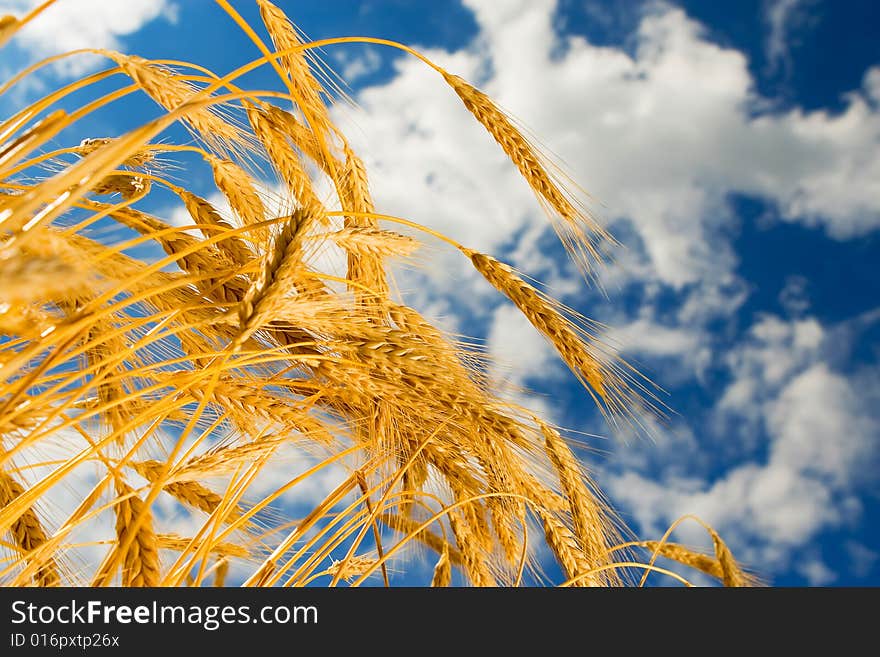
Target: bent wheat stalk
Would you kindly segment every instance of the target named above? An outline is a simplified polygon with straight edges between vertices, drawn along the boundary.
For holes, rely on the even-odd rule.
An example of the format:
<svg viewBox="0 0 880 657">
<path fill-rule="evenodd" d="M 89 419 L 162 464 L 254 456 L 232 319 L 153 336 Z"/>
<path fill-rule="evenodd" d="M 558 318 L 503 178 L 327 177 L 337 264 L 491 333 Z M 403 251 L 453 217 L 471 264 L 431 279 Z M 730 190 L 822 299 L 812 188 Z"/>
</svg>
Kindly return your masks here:
<svg viewBox="0 0 880 657">
<path fill-rule="evenodd" d="M 261 56 L 221 77 L 194 63 L 149 60 L 117 52 L 85 50 L 35 62 L 0 88 L 0 94 L 29 79 L 39 89 L 49 64 L 89 53 L 110 58 L 114 67 L 71 82 L 15 110 L 0 125 L 0 527 L 14 560 L 0 569 L 0 585 L 303 585 L 319 580 L 356 586 L 380 572 L 384 583 L 485 586 L 558 583 L 621 586 L 633 561 L 614 561 L 617 540 L 612 513 L 562 433 L 501 396 L 488 356 L 465 338 L 447 335 L 409 304 L 394 284 L 393 267 L 420 247 L 420 231 L 464 252 L 475 268 L 549 340 L 611 424 L 639 425 L 653 406 L 650 385 L 601 343 L 599 326 L 560 305 L 502 262 L 407 219 L 386 214 L 372 194 L 369 168 L 334 121 L 339 89 L 319 63 L 317 49 L 361 41 L 400 49 L 438 71 L 530 185 L 574 260 L 591 272 L 612 239 L 587 213 L 551 162 L 486 94 L 404 45 L 372 37 L 309 41 L 275 3 L 256 0 L 271 47 L 226 0 L 215 2 L 254 43 Z M 662 555 L 713 575 L 729 587 L 751 582 L 714 531 L 715 557 L 697 556 L 664 541 L 640 544 L 653 552 L 644 572 L 662 572 L 652 561 Z M 143 125 L 127 124 L 120 102 L 135 91 L 155 101 L 161 114 Z M 113 137 L 84 134 L 85 118 L 109 111 L 125 129 Z M 0 17 L 0 46 L 53 7 L 50 1 L 24 18 Z M 80 549 L 71 534 L 112 527 L 100 548 Z M 279 75 L 269 89 L 249 90 L 241 80 L 262 67 Z M 76 496 L 76 511 L 58 525 L 59 491 Z M 540 523 L 547 549 L 532 549 L 530 525 Z M 181 225 L 167 203 L 170 195 L 195 225 Z M 175 124 L 193 137 L 176 144 Z"/>
</svg>

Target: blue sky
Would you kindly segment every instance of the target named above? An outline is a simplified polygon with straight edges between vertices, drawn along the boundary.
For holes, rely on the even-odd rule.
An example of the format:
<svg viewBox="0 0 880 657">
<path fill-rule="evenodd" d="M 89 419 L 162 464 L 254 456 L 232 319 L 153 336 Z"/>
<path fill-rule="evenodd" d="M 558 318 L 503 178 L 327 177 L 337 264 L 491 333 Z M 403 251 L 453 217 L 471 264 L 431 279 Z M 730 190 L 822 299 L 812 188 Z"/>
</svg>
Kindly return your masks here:
<svg viewBox="0 0 880 657">
<path fill-rule="evenodd" d="M 328 47 L 323 57 L 345 78 L 360 109 L 339 107 L 335 115 L 368 162 L 379 210 L 409 217 L 516 264 L 580 312 L 614 326 L 606 337 L 669 393 L 663 399 L 675 412 L 652 440 L 615 438 L 601 422 L 587 397 L 535 332 L 452 254 L 435 251 L 425 272 L 399 272 L 406 299 L 447 327 L 483 338 L 513 396 L 543 410 L 562 425 L 586 433 L 584 455 L 615 508 L 640 538 L 657 538 L 680 514 L 696 513 L 719 530 L 739 557 L 775 585 L 880 584 L 880 371 L 880 286 L 875 270 L 880 252 L 880 55 L 876 39 L 880 10 L 875 2 L 804 0 L 601 2 L 597 0 L 333 1 L 277 2 L 312 39 L 344 35 L 381 36 L 414 45 L 449 69 L 477 83 L 533 131 L 591 196 L 594 211 L 624 244 L 602 276 L 608 297 L 579 283 L 527 187 L 440 79 L 409 58 L 373 46 Z M 106 45 L 147 57 L 188 59 L 222 74 L 257 56 L 253 46 L 211 0 L 61 0 L 1 55 L 0 73 L 60 48 Z M 92 128 L 111 135 L 123 128 L 117 115 L 104 114 Z M 254 2 L 232 1 L 253 24 L 260 24 Z M 705 543 L 696 528 L 682 525 L 679 541 Z M 0 13 L 20 11 L 29 1 L 0 0 Z M 53 71 L 60 77 L 96 64 L 87 60 Z M 62 44 L 50 39 L 58 25 L 72 26 Z M 144 102 L 125 118 L 149 116 L 153 109 Z M 269 75 L 256 74 L 250 85 L 271 85 Z"/>
</svg>

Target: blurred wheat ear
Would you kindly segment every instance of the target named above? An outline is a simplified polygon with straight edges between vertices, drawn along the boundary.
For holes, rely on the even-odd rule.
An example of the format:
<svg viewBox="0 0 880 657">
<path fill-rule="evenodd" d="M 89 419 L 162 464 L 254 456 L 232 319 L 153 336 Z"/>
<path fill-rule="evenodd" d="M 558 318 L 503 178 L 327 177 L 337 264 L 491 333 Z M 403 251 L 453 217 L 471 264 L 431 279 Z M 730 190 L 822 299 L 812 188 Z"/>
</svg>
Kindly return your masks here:
<svg viewBox="0 0 880 657">
<path fill-rule="evenodd" d="M 4 534 L 0 583 L 15 586 L 351 585 L 422 581 L 433 586 L 550 583 L 541 554 L 553 555 L 566 585 L 614 586 L 634 582 L 642 572 L 658 571 L 688 582 L 653 563 L 659 555 L 716 577 L 726 585 L 751 584 L 714 531 L 715 557 L 664 542 L 621 543 L 622 530 L 561 431 L 495 394 L 484 354 L 446 334 L 392 292 L 390 266 L 417 251 L 424 236 L 442 239 L 515 306 L 557 350 L 613 427 L 637 427 L 658 406 L 646 381 L 602 344 L 599 327 L 541 293 L 508 265 L 410 221 L 384 215 L 371 196 L 368 170 L 328 111 L 338 91 L 312 43 L 269 0 L 257 0 L 264 25 L 248 26 L 225 0 L 218 7 L 248 32 L 263 57 L 222 78 L 181 61 L 173 65 L 108 51 L 79 51 L 35 65 L 0 88 L 9 104 L 11 88 L 61 58 L 100 53 L 112 66 L 48 93 L 0 123 L 0 534 Z M 360 40 L 405 50 L 436 70 L 531 186 L 566 248 L 586 273 L 596 272 L 600 252 L 614 241 L 549 174 L 552 165 L 485 93 L 403 45 L 379 39 L 345 38 L 321 42 L 324 48 Z M 116 135 L 84 135 L 59 148 L 89 114 L 109 111 L 118 124 L 133 93 L 155 102 L 157 118 Z M 275 69 L 282 92 L 249 91 L 236 85 L 241 75 L 259 66 Z M 0 18 L 0 46 L 40 16 Z M 160 216 L 171 198 L 192 216 L 191 227 Z M 330 275 L 319 263 L 333 253 L 345 275 Z M 96 83 L 113 80 L 118 90 L 99 97 Z M 191 189 L 194 180 L 213 180 L 216 190 Z M 95 98 L 72 110 L 70 100 L 91 92 Z M 635 559 L 639 547 L 652 551 L 649 563 Z"/>
</svg>

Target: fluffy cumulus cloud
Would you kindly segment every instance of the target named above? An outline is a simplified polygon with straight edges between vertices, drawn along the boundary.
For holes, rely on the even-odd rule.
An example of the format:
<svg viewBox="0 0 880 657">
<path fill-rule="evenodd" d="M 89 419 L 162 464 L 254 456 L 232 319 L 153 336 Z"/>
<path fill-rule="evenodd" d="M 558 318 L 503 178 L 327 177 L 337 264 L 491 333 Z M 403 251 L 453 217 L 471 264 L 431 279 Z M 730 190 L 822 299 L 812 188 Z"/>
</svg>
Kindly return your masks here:
<svg viewBox="0 0 880 657">
<path fill-rule="evenodd" d="M 715 280 L 733 266 L 736 257 L 715 234 L 732 220 L 724 201 L 731 191 L 756 195 L 776 204 L 786 219 L 825 227 L 834 238 L 849 238 L 880 226 L 880 162 L 875 145 L 880 135 L 875 69 L 867 73 L 864 88 L 853 90 L 845 110 L 837 115 L 795 109 L 781 114 L 760 111 L 767 103 L 755 94 L 744 54 L 709 42 L 701 25 L 676 8 L 659 4 L 639 22 L 635 52 L 593 45 L 578 36 L 561 37 L 553 29 L 554 2 L 468 1 L 482 30 L 469 51 L 427 53 L 449 69 L 477 82 L 536 133 L 601 204 L 596 208 L 608 221 L 625 220 L 633 223 L 646 253 L 651 274 L 664 283 L 679 287 L 702 280 Z M 366 111 L 354 118 L 359 129 L 372 137 L 363 144 L 380 165 L 375 190 L 382 204 L 424 220 L 482 248 L 498 247 L 524 226 L 542 220 L 526 187 L 440 81 L 418 61 L 400 60 L 396 77 L 388 84 L 366 90 L 357 98 Z"/>
<path fill-rule="evenodd" d="M 846 377 L 830 368 L 823 358 L 826 334 L 813 319 L 789 322 L 768 316 L 754 326 L 743 344 L 729 354 L 731 382 L 715 410 L 718 417 L 729 421 L 715 438 L 734 442 L 725 466 L 713 477 L 686 477 L 667 469 L 659 477 L 628 470 L 609 478 L 613 494 L 628 506 L 640 526 L 651 533 L 661 532 L 680 515 L 693 512 L 731 537 L 742 557 L 758 566 L 780 568 L 823 530 L 838 528 L 857 520 L 860 512 L 859 487 L 871 478 L 880 454 L 880 427 L 869 400 L 877 395 L 877 382 L 858 374 Z M 816 585 L 829 581 L 827 569 L 818 556 L 811 556 L 797 566 Z M 755 441 L 756 436 L 767 436 L 766 441 Z M 874 388 L 865 395 L 865 387 Z"/>
<path fill-rule="evenodd" d="M 82 48 L 115 49 L 119 47 L 119 38 L 134 33 L 147 23 L 160 17 L 174 21 L 177 13 L 172 0 L 129 0 L 114 2 L 103 0 L 60 0 L 43 12 L 39 17 L 17 33 L 14 44 L 40 56 L 48 56 Z M 40 4 L 43 0 L 0 0 L 0 15 L 11 14 L 21 17 Z M 95 63 L 93 58 L 81 58 L 69 60 L 64 70 L 73 73 L 80 73 Z"/>
<path fill-rule="evenodd" d="M 661 456 L 621 458 L 632 467 L 608 478 L 613 497 L 628 507 L 643 533 L 660 531 L 680 513 L 695 512 L 720 526 L 753 562 L 794 569 L 816 584 L 834 578 L 817 554 L 802 552 L 818 532 L 856 520 L 859 514 L 858 487 L 865 465 L 877 455 L 877 427 L 863 386 L 829 365 L 828 329 L 809 317 L 808 287 L 798 280 L 789 281 L 782 300 L 794 320 L 763 317 L 743 335 L 735 332 L 718 342 L 717 320 L 730 321 L 748 296 L 748 283 L 737 274 L 737 255 L 730 237 L 739 220 L 728 200 L 733 193 L 756 197 L 768 204 L 779 219 L 817 228 L 833 241 L 856 238 L 880 227 L 880 68 L 868 69 L 861 87 L 851 91 L 841 112 L 774 110 L 772 100 L 758 95 L 744 53 L 712 42 L 703 26 L 674 5 L 648 4 L 627 49 L 600 45 L 557 31 L 555 0 L 464 0 L 477 20 L 479 34 L 466 49 L 425 53 L 445 68 L 475 82 L 532 131 L 589 193 L 593 209 L 628 245 L 605 275 L 610 292 L 637 288 L 641 304 L 636 310 L 610 311 L 617 329 L 606 336 L 625 352 L 671 362 L 659 375 L 699 381 L 711 364 L 731 378 L 706 427 L 681 427 L 655 447 Z M 401 57 L 390 81 L 359 91 L 360 110 L 338 117 L 367 161 L 379 210 L 420 221 L 473 248 L 499 253 L 570 300 L 599 299 L 562 284 L 572 273 L 566 262 L 547 254 L 548 224 L 532 194 L 498 148 L 436 74 L 417 61 Z M 412 301 L 483 324 L 490 353 L 517 367 L 496 371 L 520 385 L 528 372 L 559 376 L 538 335 L 518 321 L 510 306 L 499 305 L 454 252 L 438 257 L 417 284 L 404 277 Z M 770 59 L 784 57 L 786 32 L 799 2 L 767 3 Z"/>
</svg>

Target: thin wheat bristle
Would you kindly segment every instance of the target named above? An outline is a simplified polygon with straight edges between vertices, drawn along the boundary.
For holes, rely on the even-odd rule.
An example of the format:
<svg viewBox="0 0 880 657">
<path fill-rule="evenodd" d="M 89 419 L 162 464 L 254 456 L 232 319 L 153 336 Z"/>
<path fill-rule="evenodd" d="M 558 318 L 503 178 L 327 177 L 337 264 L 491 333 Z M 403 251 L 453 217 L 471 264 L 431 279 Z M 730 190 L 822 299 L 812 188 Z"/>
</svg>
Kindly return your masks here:
<svg viewBox="0 0 880 657">
<path fill-rule="evenodd" d="M 423 544 L 438 554 L 446 553 L 452 564 L 459 567 L 462 563 L 461 552 L 442 537 L 427 529 L 423 529 L 415 534 L 415 540 Z M 413 519 L 390 513 L 383 513 L 378 517 L 386 526 L 403 534 L 409 534 L 415 531 L 421 524 Z"/>
</svg>

